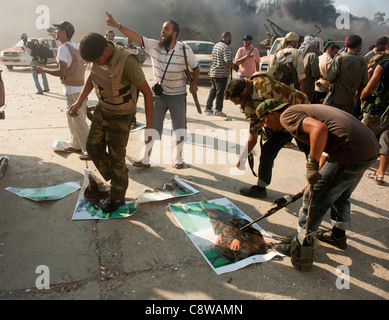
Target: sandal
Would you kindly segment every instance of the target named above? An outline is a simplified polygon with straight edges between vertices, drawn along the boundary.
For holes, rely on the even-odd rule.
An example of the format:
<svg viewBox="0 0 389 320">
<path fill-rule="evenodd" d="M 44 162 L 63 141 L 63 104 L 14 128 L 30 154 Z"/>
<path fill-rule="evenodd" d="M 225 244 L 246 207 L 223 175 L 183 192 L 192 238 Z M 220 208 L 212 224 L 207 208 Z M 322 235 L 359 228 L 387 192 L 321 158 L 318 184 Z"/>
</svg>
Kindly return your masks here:
<svg viewBox="0 0 389 320">
<path fill-rule="evenodd" d="M 184 163 L 179 163 L 181 164 L 178 163 L 174 165 L 173 164 L 173 168 L 178 169 L 182 169 L 184 167 Z"/>
<path fill-rule="evenodd" d="M 64 152 L 73 153 L 77 153 L 81 151 L 81 149 L 76 149 L 70 146 L 68 146 L 64 148 Z"/>
<path fill-rule="evenodd" d="M 384 183 L 384 175 L 376 175 L 376 173 L 371 173 L 367 174 L 367 177 L 371 179 L 374 179 L 374 182 L 379 185 L 383 185 Z M 383 180 L 378 180 L 378 179 L 382 179 Z"/>
<path fill-rule="evenodd" d="M 82 155 L 78 157 L 80 158 L 80 160 L 86 161 L 91 160 L 90 156 L 88 155 Z"/>
<path fill-rule="evenodd" d="M 136 162 L 132 163 L 132 166 L 142 168 L 150 168 L 150 164 L 145 164 L 140 160 L 138 161 L 134 161 Z"/>
</svg>

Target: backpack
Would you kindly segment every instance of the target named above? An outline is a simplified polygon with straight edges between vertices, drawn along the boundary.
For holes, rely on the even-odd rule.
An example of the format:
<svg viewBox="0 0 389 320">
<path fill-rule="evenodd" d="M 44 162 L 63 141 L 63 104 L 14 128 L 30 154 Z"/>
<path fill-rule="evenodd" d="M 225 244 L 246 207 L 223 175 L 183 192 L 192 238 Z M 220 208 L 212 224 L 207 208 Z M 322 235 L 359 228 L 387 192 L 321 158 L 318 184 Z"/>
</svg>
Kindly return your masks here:
<svg viewBox="0 0 389 320">
<path fill-rule="evenodd" d="M 54 55 L 53 51 L 43 44 L 39 44 L 38 46 L 34 47 L 34 48 L 31 53 L 32 56 L 37 59 L 39 63 L 44 64 L 46 64 L 48 59 L 54 57 Z"/>
<path fill-rule="evenodd" d="M 298 79 L 296 68 L 293 66 L 292 61 L 291 52 L 284 53 L 279 53 L 279 55 L 283 55 L 280 57 L 274 56 L 274 62 L 271 68 L 266 73 L 273 79 L 281 82 L 288 85 L 294 84 L 294 88 L 300 90 L 300 85 Z M 282 59 L 282 56 L 285 57 L 285 59 Z"/>
</svg>

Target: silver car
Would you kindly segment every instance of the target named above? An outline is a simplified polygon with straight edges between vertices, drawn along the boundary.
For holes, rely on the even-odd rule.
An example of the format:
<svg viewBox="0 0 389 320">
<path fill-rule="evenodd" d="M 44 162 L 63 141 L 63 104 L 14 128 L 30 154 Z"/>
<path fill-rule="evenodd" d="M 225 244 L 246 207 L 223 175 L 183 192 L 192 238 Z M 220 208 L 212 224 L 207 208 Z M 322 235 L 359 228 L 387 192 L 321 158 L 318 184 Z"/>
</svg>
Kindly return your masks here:
<svg viewBox="0 0 389 320">
<path fill-rule="evenodd" d="M 31 55 L 30 55 L 23 50 L 23 40 L 20 40 L 15 46 L 4 50 L 0 52 L 0 63 L 6 66 L 7 69 L 11 70 L 15 67 L 26 67 L 30 66 L 32 59 Z M 53 51 L 54 57 L 49 59 L 48 58 L 48 63 L 56 63 L 55 56 L 56 58 L 58 48 L 59 46 L 59 42 L 53 39 L 45 38 L 33 38 L 29 40 L 37 42 L 45 45 Z"/>
<path fill-rule="evenodd" d="M 214 45 L 214 43 L 207 41 L 203 41 L 191 40 L 189 41 L 184 41 L 184 43 L 188 45 L 192 50 L 195 55 L 199 65 L 200 75 L 199 79 L 210 79 L 210 68 L 212 61 L 212 52 Z"/>
</svg>

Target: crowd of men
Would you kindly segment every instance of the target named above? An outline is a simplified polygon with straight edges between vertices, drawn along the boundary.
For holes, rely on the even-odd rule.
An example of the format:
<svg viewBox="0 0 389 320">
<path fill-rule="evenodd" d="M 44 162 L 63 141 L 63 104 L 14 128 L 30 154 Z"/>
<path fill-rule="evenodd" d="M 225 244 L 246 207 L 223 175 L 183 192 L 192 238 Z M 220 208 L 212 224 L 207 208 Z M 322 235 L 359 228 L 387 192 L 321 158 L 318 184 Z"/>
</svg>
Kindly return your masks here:
<svg viewBox="0 0 389 320">
<path fill-rule="evenodd" d="M 301 247 L 312 242 L 312 235 L 341 249 L 347 248 L 345 231 L 351 226 L 350 197 L 365 172 L 379 157 L 381 162 L 375 174 L 367 175 L 378 184 L 383 185 L 389 157 L 389 118 L 388 114 L 389 96 L 389 42 L 387 37 L 378 38 L 376 45 L 365 57 L 361 57 L 362 39 L 356 35 L 347 36 L 344 49 L 330 41 L 325 42 L 324 53 L 318 52 L 316 37 L 307 36 L 301 41 L 296 33 L 290 32 L 283 38 L 266 73 L 259 72 L 260 55 L 258 50 L 252 46 L 253 38 L 249 33 L 242 38 L 243 44 L 233 59 L 230 47 L 232 39 L 231 32 L 224 32 L 212 51 L 211 86 L 205 108 L 205 114 L 224 117 L 223 102 L 229 100 L 238 105 L 250 121 L 248 142 L 237 163 L 240 168 L 261 137 L 261 149 L 257 184 L 239 191 L 247 197 L 263 198 L 267 196 L 266 187 L 270 185 L 274 161 L 283 146 L 295 139 L 306 160 L 306 176 L 309 186 L 305 190 L 297 228 L 297 236 L 278 245 L 277 250 L 289 255 L 302 265 L 311 258 L 303 257 Z M 195 56 L 189 46 L 178 41 L 179 25 L 170 19 L 163 24 L 159 39 L 150 39 L 116 21 L 111 14 L 107 13 L 106 25 L 115 28 L 130 40 L 139 43 L 150 55 L 155 81 L 151 87 L 146 80 L 137 56 L 114 42 L 114 30 L 109 30 L 105 36 L 93 32 L 84 36 L 78 46 L 71 41 L 74 31 L 73 25 L 66 21 L 56 24 L 55 38 L 62 43 L 57 55 L 58 69 L 53 69 L 38 65 L 33 66 L 34 72 L 59 77 L 64 85 L 68 108 L 68 121 L 72 139 L 66 152 L 82 152 L 81 160 L 91 159 L 105 180 L 111 183 L 110 192 L 90 192 L 84 196 L 90 199 L 102 199 L 101 209 L 105 212 L 113 212 L 123 205 L 128 184 L 128 172 L 125 161 L 126 149 L 131 126 L 134 121 L 139 90 L 143 94 L 146 114 L 145 151 L 144 157 L 132 165 L 148 169 L 154 141 L 161 138 L 166 112 L 170 113 L 176 141 L 175 169 L 184 168 L 183 149 L 187 129 L 186 106 L 186 71 L 188 67 L 193 71 L 193 79 L 190 85 L 190 92 L 198 92 L 199 67 Z M 90 128 L 86 124 L 86 99 L 94 88 L 99 101 L 94 111 Z M 332 230 L 318 230 L 328 209 L 331 210 Z M 90 75 L 84 80 L 84 62 L 90 63 Z M 237 79 L 231 79 L 232 68 L 236 71 Z M 215 112 L 211 109 L 216 99 Z"/>
</svg>

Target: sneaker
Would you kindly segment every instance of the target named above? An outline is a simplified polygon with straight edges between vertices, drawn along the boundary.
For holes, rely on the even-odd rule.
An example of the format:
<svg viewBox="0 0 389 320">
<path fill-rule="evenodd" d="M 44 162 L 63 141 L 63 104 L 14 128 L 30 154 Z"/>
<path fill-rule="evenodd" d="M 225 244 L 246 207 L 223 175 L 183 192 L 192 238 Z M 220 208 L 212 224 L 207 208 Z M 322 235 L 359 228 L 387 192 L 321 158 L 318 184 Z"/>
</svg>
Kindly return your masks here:
<svg viewBox="0 0 389 320">
<path fill-rule="evenodd" d="M 214 115 L 213 113 L 214 116 L 227 117 L 227 115 L 221 111 L 215 111 Z"/>
<path fill-rule="evenodd" d="M 213 111 L 211 109 L 207 109 L 207 107 L 204 111 L 206 115 L 211 116 L 213 115 Z"/>
<path fill-rule="evenodd" d="M 255 185 L 248 188 L 244 188 L 240 189 L 240 194 L 241 194 L 245 196 L 257 198 L 266 198 L 267 194 L 266 189 L 265 187 L 262 187 Z"/>
<path fill-rule="evenodd" d="M 49 89 L 44 89 L 43 92 L 49 92 L 51 90 Z"/>
<path fill-rule="evenodd" d="M 285 242 L 278 243 L 274 245 L 275 250 L 280 253 L 282 254 L 290 257 L 291 255 L 290 251 L 291 245 L 291 240 L 289 243 Z"/>
<path fill-rule="evenodd" d="M 319 230 L 316 234 L 316 238 L 323 242 L 329 243 L 330 244 L 342 250 L 345 250 L 347 247 L 347 243 L 346 241 L 347 237 L 346 236 L 338 239 L 338 238 L 335 237 L 332 231 L 333 230 Z"/>
<path fill-rule="evenodd" d="M 111 213 L 115 211 L 125 204 L 125 201 L 123 200 L 113 200 L 108 198 L 108 199 L 103 200 L 103 201 L 100 206 L 101 210 L 105 213 Z"/>
</svg>

